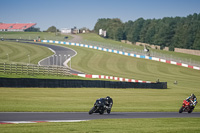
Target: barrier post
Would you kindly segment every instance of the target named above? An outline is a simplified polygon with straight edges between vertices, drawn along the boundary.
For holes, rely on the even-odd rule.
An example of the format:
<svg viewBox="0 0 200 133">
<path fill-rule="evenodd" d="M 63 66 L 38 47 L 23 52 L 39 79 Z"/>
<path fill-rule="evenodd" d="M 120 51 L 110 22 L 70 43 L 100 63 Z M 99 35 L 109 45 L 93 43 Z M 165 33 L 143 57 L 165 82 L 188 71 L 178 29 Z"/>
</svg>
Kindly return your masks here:
<svg viewBox="0 0 200 133">
<path fill-rule="evenodd" d="M 6 69 L 5 68 L 5 62 L 4 65 L 4 74 Z"/>
<path fill-rule="evenodd" d="M 27 75 L 29 70 L 28 69 L 28 63 L 27 66 Z"/>
<path fill-rule="evenodd" d="M 38 75 L 39 73 L 39 64 L 38 66 Z"/>
<path fill-rule="evenodd" d="M 17 76 L 17 66 L 19 65 L 15 64 L 15 68 L 16 74 Z"/>
<path fill-rule="evenodd" d="M 10 64 L 10 72 L 12 75 L 12 64 Z"/>
<path fill-rule="evenodd" d="M 21 74 L 23 74 L 23 65 L 21 65 Z"/>
</svg>

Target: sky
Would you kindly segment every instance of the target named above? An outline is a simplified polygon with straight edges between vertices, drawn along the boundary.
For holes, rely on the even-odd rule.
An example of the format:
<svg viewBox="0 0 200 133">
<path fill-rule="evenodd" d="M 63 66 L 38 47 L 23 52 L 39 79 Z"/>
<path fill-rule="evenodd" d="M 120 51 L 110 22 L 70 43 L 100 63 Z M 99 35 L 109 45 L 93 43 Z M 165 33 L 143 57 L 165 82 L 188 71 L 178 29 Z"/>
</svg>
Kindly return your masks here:
<svg viewBox="0 0 200 133">
<path fill-rule="evenodd" d="M 119 18 L 123 22 L 127 22 L 130 20 L 134 21 L 141 17 L 145 19 L 157 19 L 165 17 L 177 17 L 175 16 L 185 17 L 191 14 L 197 13 L 198 15 L 200 12 L 200 0 L 0 0 L 0 22 L 7 23 L 38 23 L 35 27 L 40 28 L 41 31 L 46 30 L 51 26 L 55 26 L 59 29 L 64 28 L 72 28 L 75 26 L 78 28 L 86 27 L 92 30 L 99 18 Z"/>
</svg>

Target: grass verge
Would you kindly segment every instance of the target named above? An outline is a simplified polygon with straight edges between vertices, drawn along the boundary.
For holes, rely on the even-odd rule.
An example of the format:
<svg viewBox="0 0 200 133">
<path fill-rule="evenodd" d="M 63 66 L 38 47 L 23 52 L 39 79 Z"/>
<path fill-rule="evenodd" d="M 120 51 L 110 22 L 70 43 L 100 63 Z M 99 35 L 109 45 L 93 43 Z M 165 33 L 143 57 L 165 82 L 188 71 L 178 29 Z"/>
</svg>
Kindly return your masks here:
<svg viewBox="0 0 200 133">
<path fill-rule="evenodd" d="M 99 132 L 120 133 L 152 133 L 192 133 L 199 133 L 200 131 L 200 118 L 171 118 L 149 119 L 145 119 L 141 118 L 143 119 L 114 119 L 96 120 L 74 123 L 48 123 L 26 124 L 21 124 L 15 125 L 17 124 L 1 125 L 0 127 L 1 133 L 13 133 L 13 131 L 16 133 L 27 133 L 31 132 L 38 133 L 45 133 L 49 132 L 58 133 L 66 133 L 70 132 L 77 133 L 89 133 Z"/>
<path fill-rule="evenodd" d="M 71 36 L 67 35 L 58 34 L 56 35 L 55 33 L 41 32 L 0 32 L 0 38 L 9 39 L 26 39 L 31 40 L 38 39 L 39 36 L 41 40 L 42 39 L 53 40 L 68 41 L 67 40 L 72 38 Z M 68 37 L 67 39 L 64 37 Z"/>
<path fill-rule="evenodd" d="M 161 90 L 155 89 L 119 89 L 97 88 L 0 88 L 0 106 L 1 104 L 0 112 L 88 112 L 93 105 L 96 99 L 102 97 L 111 96 L 114 102 L 113 106 L 112 111 L 117 112 L 141 112 L 139 111 L 146 112 L 150 111 L 159 112 L 168 112 L 172 111 L 177 112 L 182 105 L 182 101 L 188 96 L 187 94 L 190 90 L 180 93 L 179 90 L 175 89 L 174 90 L 170 89 Z M 198 103 L 194 111 L 199 113 L 200 109 Z"/>
<path fill-rule="evenodd" d="M 30 63 L 33 64 L 38 64 L 39 61 L 42 60 L 42 59 L 54 54 L 54 53 L 47 48 L 45 47 L 31 44 L 27 44 L 15 42 L 1 41 L 0 42 L 0 60 L 1 62 L 10 63 L 18 63 L 25 64 L 29 63 L 29 59 L 28 54 L 30 57 Z"/>
</svg>

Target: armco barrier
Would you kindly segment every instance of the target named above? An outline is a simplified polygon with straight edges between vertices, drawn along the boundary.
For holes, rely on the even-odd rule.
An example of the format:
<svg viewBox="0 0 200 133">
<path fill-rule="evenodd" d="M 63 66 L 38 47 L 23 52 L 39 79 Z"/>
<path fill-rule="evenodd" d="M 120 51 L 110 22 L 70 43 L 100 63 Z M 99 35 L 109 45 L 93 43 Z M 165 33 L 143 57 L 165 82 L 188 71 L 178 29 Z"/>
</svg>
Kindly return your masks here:
<svg viewBox="0 0 200 133">
<path fill-rule="evenodd" d="M 128 56 L 133 57 L 147 59 L 161 62 L 166 63 L 172 64 L 184 67 L 191 68 L 196 70 L 200 70 L 200 67 L 188 65 L 189 64 L 180 63 L 173 61 L 162 59 L 155 57 L 147 56 L 143 55 L 139 55 L 131 53 L 129 53 L 121 51 L 110 49 L 100 47 L 96 46 L 89 45 L 76 43 L 66 42 L 61 41 L 45 40 L 41 40 L 41 42 L 46 43 L 54 43 L 59 44 L 70 45 L 84 47 L 86 48 L 90 48 L 103 51 L 107 52 L 111 52 L 114 53 Z"/>
<path fill-rule="evenodd" d="M 0 87 L 28 87 L 47 88 L 80 88 L 84 87 L 91 88 L 143 88 L 162 89 L 167 89 L 167 82 L 148 83 L 142 83 L 136 82 L 138 83 L 132 82 L 128 82 L 112 81 L 94 80 L 73 80 L 67 79 L 69 80 L 63 79 L 41 79 L 23 78 L 0 78 Z"/>
</svg>

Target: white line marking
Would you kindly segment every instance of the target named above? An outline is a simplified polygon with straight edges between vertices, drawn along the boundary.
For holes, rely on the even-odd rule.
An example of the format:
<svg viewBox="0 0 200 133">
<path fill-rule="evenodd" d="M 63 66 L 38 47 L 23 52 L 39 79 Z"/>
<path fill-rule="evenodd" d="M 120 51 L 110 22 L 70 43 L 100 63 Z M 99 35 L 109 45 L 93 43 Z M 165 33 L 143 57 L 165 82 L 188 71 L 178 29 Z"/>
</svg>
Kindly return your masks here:
<svg viewBox="0 0 200 133">
<path fill-rule="evenodd" d="M 37 120 L 35 121 L 0 121 L 0 124 L 16 124 L 29 123 L 40 123 L 53 122 L 77 122 L 88 121 L 90 120 L 47 120 L 49 121 L 43 120 L 45 121 L 41 120 Z"/>
</svg>

